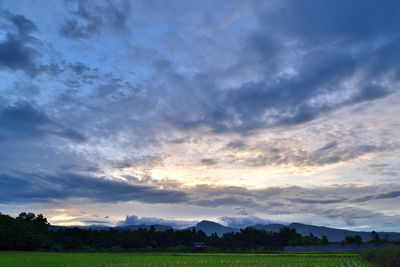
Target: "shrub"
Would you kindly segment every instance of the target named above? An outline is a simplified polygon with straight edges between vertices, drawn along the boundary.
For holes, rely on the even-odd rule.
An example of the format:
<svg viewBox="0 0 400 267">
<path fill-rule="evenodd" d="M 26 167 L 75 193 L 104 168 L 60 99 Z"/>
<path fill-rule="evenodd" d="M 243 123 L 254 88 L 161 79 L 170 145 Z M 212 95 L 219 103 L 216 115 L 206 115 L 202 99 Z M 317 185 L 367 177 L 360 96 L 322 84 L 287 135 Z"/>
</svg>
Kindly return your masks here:
<svg viewBox="0 0 400 267">
<path fill-rule="evenodd" d="M 389 267 L 396 267 L 400 266 L 400 245 L 395 245 L 397 246 L 392 246 L 384 248 L 376 248 L 368 250 L 362 252 L 362 256 L 367 259 L 367 260 L 378 264 L 382 266 Z"/>
</svg>

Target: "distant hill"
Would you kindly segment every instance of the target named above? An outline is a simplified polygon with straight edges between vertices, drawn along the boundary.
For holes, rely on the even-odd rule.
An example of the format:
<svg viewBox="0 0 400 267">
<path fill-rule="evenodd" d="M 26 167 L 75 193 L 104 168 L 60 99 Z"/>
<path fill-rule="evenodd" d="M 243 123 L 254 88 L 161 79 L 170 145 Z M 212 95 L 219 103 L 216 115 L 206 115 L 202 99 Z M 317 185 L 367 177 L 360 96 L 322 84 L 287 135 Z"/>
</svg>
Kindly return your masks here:
<svg viewBox="0 0 400 267">
<path fill-rule="evenodd" d="M 279 232 L 280 229 L 284 227 L 294 228 L 299 233 L 304 236 L 308 235 L 311 233 L 315 236 L 322 238 L 323 235 L 327 236 L 328 240 L 332 242 L 339 242 L 344 240 L 346 236 L 351 236 L 360 235 L 364 242 L 371 240 L 372 237 L 371 232 L 359 231 L 353 231 L 341 229 L 332 228 L 321 226 L 317 226 L 298 223 L 292 223 L 288 225 L 280 224 L 269 224 L 265 225 L 259 224 L 253 226 L 255 229 L 275 232 Z M 194 226 L 197 231 L 200 230 L 204 231 L 207 235 L 211 235 L 215 232 L 220 236 L 228 232 L 239 232 L 240 229 L 230 227 L 226 227 L 220 224 L 214 222 L 208 221 L 203 221 Z M 394 232 L 377 232 L 381 238 L 387 238 L 390 240 L 395 240 L 400 239 L 400 233 Z M 187 229 L 191 229 L 194 227 L 190 227 Z"/>
<path fill-rule="evenodd" d="M 371 240 L 371 232 L 359 231 L 354 231 L 332 228 L 321 226 L 317 226 L 298 223 L 292 223 L 288 225 L 280 224 L 257 224 L 252 226 L 258 230 L 262 230 L 275 232 L 279 232 L 280 229 L 284 227 L 294 228 L 299 233 L 304 236 L 308 235 L 311 233 L 315 236 L 321 238 L 325 235 L 330 242 L 339 242 L 344 240 L 346 236 L 351 236 L 360 235 L 360 236 L 364 242 Z M 209 236 L 216 232 L 220 237 L 225 233 L 234 232 L 238 232 L 241 230 L 237 228 L 227 227 L 211 221 L 203 220 L 194 226 L 186 228 L 190 230 L 194 228 L 197 231 L 201 230 Z M 112 228 L 119 231 L 130 230 L 136 230 L 140 228 L 146 229 L 150 229 L 151 225 L 139 224 L 141 225 L 130 225 L 113 227 L 101 225 L 79 226 L 50 226 L 49 230 L 55 230 L 76 227 L 87 230 L 87 229 L 98 230 L 108 230 Z M 387 238 L 390 240 L 395 240 L 400 239 L 400 233 L 394 232 L 377 232 L 381 238 Z M 164 231 L 169 229 L 173 229 L 173 226 L 156 224 L 154 226 L 157 231 Z"/>
<path fill-rule="evenodd" d="M 110 229 L 111 228 L 115 228 L 111 226 L 97 225 L 79 226 L 80 225 L 70 226 L 64 226 L 50 225 L 49 228 L 49 230 L 56 231 L 62 229 L 75 228 L 79 228 L 85 230 L 90 230 L 88 229 L 94 230 L 98 230 L 98 231 L 102 230 L 106 230 L 106 231 Z"/>
<path fill-rule="evenodd" d="M 288 225 L 281 225 L 277 224 L 271 225 L 272 224 L 264 225 L 256 225 L 255 228 L 259 230 L 263 229 L 267 231 L 277 232 L 282 227 L 288 226 L 287 227 L 296 229 L 296 233 L 297 232 L 304 236 L 311 233 L 315 236 L 320 238 L 324 235 L 327 236 L 328 240 L 332 242 L 336 242 L 343 241 L 346 236 L 351 236 L 360 235 L 360 236 L 364 242 L 371 240 L 371 232 L 359 231 L 353 231 L 341 229 L 332 228 L 321 226 L 308 225 L 299 223 L 292 223 Z M 390 232 L 377 232 L 381 238 L 388 238 L 389 240 L 393 240 L 400 239 L 400 233 Z"/>
<path fill-rule="evenodd" d="M 201 230 L 207 234 L 208 235 L 213 235 L 211 234 L 216 233 L 220 236 L 221 236 L 225 233 L 230 232 L 237 232 L 240 230 L 239 229 L 228 227 L 226 227 L 220 224 L 210 221 L 209 221 L 204 220 L 194 226 L 193 226 L 186 229 L 191 229 L 195 228 L 197 232 L 198 231 Z"/>
<path fill-rule="evenodd" d="M 264 230 L 268 232 L 272 231 L 273 232 L 279 232 L 281 228 L 286 227 L 287 227 L 287 225 L 281 224 L 270 224 L 264 225 L 260 224 L 256 224 L 254 227 L 255 229 L 260 230 Z"/>
<path fill-rule="evenodd" d="M 140 228 L 144 229 L 148 229 L 149 230 L 151 226 L 154 226 L 157 231 L 165 231 L 169 229 L 174 229 L 170 226 L 157 224 L 151 225 L 139 224 L 141 225 L 130 225 L 114 227 L 114 229 L 119 230 L 117 231 L 132 230 L 137 230 Z"/>
<path fill-rule="evenodd" d="M 127 225 L 114 227 L 110 226 L 98 225 L 78 226 L 57 226 L 53 225 L 49 226 L 50 231 L 51 230 L 56 231 L 60 229 L 75 228 L 79 228 L 85 230 L 91 229 L 92 230 L 99 230 L 97 231 L 103 230 L 107 231 L 111 228 L 119 231 L 130 230 L 137 230 L 141 228 L 144 229 L 148 229 L 148 230 L 153 226 L 154 226 L 157 231 L 165 231 L 172 228 L 171 226 L 155 224 L 155 225 L 147 225 L 141 224 L 139 225 Z"/>
</svg>

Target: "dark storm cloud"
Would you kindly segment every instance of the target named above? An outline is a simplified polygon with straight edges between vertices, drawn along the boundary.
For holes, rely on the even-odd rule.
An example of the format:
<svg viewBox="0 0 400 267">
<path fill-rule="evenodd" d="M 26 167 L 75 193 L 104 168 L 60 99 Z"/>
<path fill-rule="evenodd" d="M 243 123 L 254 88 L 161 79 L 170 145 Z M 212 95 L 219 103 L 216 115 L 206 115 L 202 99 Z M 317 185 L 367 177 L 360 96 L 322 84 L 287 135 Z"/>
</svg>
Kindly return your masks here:
<svg viewBox="0 0 400 267">
<path fill-rule="evenodd" d="M 132 185 L 125 182 L 69 173 L 60 173 L 54 176 L 50 175 L 44 176 L 32 174 L 8 175 L 3 174 L 0 178 L 0 203 L 6 203 L 49 202 L 71 198 L 83 198 L 97 202 L 114 202 L 139 201 L 145 203 L 184 203 L 188 197 L 186 193 L 175 190 L 165 190 L 159 189 L 153 186 L 137 185 Z"/>
<path fill-rule="evenodd" d="M 48 135 L 60 136 L 75 142 L 82 142 L 86 141 L 86 137 L 78 132 L 74 130 L 61 125 L 48 117 L 44 112 L 40 111 L 35 107 L 27 103 L 17 103 L 13 105 L 0 107 L 0 139 L 6 140 L 13 139 L 31 139 L 42 138 Z"/>
</svg>

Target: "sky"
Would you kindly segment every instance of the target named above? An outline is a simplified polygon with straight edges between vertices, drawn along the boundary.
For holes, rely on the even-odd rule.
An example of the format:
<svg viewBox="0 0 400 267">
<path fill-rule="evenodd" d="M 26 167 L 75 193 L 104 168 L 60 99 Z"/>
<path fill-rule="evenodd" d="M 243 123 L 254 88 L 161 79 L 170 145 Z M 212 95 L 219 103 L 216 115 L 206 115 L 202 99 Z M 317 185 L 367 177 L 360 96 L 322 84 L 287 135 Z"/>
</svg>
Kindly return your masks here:
<svg viewBox="0 0 400 267">
<path fill-rule="evenodd" d="M 399 1 L 359 0 L 182 1 L 154 0 L 132 1 L 54 1 L 2 0 L 0 8 L 0 212 L 14 216 L 26 211 L 44 214 L 52 225 L 111 225 L 161 223 L 183 228 L 205 219 L 237 228 L 257 223 L 296 222 L 357 230 L 400 231 L 400 91 L 400 5 Z"/>
</svg>

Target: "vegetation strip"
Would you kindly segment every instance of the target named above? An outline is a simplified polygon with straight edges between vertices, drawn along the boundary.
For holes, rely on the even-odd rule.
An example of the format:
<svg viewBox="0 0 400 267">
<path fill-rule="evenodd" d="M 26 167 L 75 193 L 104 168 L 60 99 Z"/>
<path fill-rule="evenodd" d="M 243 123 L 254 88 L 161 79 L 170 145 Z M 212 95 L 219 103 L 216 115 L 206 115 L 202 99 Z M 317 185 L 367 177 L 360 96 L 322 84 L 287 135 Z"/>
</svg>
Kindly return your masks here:
<svg viewBox="0 0 400 267">
<path fill-rule="evenodd" d="M 123 266 L 127 267 L 136 266 L 288 266 L 292 267 L 303 266 L 343 266 L 347 267 L 356 266 L 361 266 L 372 267 L 377 265 L 369 263 L 357 254 L 344 253 L 314 254 L 293 253 L 289 254 L 284 253 L 280 254 L 237 254 L 179 253 L 174 254 L 162 253 L 59 253 L 0 253 L 0 266 L 30 267 L 65 266 L 71 267 L 80 266 L 92 267 L 99 266 Z"/>
</svg>

